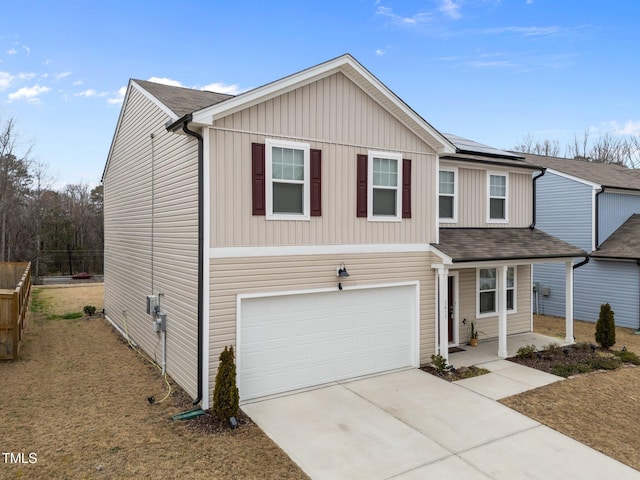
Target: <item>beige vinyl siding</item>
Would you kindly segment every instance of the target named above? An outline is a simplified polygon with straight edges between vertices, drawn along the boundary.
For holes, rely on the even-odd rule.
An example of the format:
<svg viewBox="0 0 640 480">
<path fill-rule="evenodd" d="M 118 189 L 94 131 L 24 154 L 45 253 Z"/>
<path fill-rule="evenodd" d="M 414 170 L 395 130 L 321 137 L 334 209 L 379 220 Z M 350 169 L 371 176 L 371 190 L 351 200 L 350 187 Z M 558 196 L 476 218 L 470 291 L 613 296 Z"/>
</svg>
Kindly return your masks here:
<svg viewBox="0 0 640 480">
<path fill-rule="evenodd" d="M 476 319 L 477 285 L 476 268 L 459 270 L 459 325 L 460 343 L 467 343 L 469 334 L 468 327 L 461 322 L 465 318 L 469 321 L 476 320 L 479 333 L 479 339 L 498 338 L 498 315 Z M 507 331 L 508 335 L 527 332 L 531 331 L 531 274 L 530 265 L 517 265 L 516 292 L 516 313 L 507 314 Z"/>
<path fill-rule="evenodd" d="M 389 284 L 416 281 L 420 281 L 420 363 L 426 363 L 435 350 L 435 279 L 431 265 L 433 257 L 431 253 L 373 254 L 284 256 L 245 258 L 212 258 L 210 269 L 210 352 L 209 356 L 210 385 L 213 386 L 218 364 L 218 355 L 226 345 L 236 345 L 236 303 L 238 294 L 249 293 L 281 292 L 328 288 L 339 288 L 335 270 L 341 263 L 345 264 L 351 276 L 341 282 L 345 288 L 356 286 Z"/>
<path fill-rule="evenodd" d="M 216 121 L 214 127 L 209 130 L 211 173 L 211 247 L 349 244 L 429 243 L 435 240 L 436 153 L 346 77 L 338 73 Z M 322 150 L 322 216 L 305 221 L 278 221 L 252 215 L 251 142 L 264 143 L 267 137 L 310 143 L 310 148 Z M 356 154 L 366 154 L 368 150 L 387 150 L 402 153 L 403 158 L 412 159 L 412 218 L 397 222 L 372 222 L 356 217 Z"/>
<path fill-rule="evenodd" d="M 497 166 L 484 166 L 480 168 L 465 168 L 459 163 L 455 164 L 458 169 L 458 185 L 456 201 L 458 202 L 458 223 L 442 223 L 441 226 L 450 228 L 461 227 L 528 227 L 532 222 L 532 177 L 530 171 L 519 172 L 502 168 Z M 487 203 L 488 199 L 487 184 L 487 178 L 488 172 L 504 174 L 508 174 L 508 223 L 487 223 Z M 445 162 L 441 162 L 440 168 L 443 169 L 450 165 Z"/>
<path fill-rule="evenodd" d="M 169 117 L 133 87 L 128 97 L 111 154 L 104 181 L 105 247 L 105 308 L 107 316 L 123 330 L 158 363 L 162 362 L 160 336 L 152 330 L 152 317 L 146 313 L 146 295 L 162 293 L 161 307 L 167 314 L 167 372 L 193 397 L 197 394 L 197 180 L 197 143 L 192 137 L 167 133 L 163 126 Z M 154 220 L 152 241 L 152 198 Z M 152 145 L 151 132 L 155 137 Z"/>
</svg>

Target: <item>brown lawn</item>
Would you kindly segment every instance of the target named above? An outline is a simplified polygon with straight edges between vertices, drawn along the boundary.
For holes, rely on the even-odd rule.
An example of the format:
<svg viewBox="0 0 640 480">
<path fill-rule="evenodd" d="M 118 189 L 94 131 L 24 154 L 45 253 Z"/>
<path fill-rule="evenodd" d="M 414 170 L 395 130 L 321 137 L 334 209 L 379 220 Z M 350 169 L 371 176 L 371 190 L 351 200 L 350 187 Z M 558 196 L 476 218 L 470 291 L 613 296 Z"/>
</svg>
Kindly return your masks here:
<svg viewBox="0 0 640 480">
<path fill-rule="evenodd" d="M 185 422 L 171 422 L 170 417 L 191 407 L 189 399 L 174 384 L 171 396 L 162 403 L 149 404 L 147 398 L 152 395 L 158 400 L 165 396 L 166 388 L 157 368 L 129 347 L 104 319 L 98 318 L 59 319 L 65 314 L 80 312 L 86 304 L 102 309 L 102 284 L 77 286 L 37 287 L 34 305 L 40 312 L 32 314 L 20 360 L 13 362 L 0 362 L 0 448 L 3 453 L 24 454 L 26 463 L 33 452 L 37 463 L 10 464 L 0 455 L 0 478 L 73 479 L 77 478 L 234 479 L 301 479 L 307 477 L 258 427 L 250 423 L 235 430 L 208 434 Z M 636 431 L 640 421 L 640 367 L 629 367 L 613 372 L 599 372 L 570 379 L 505 399 L 503 403 L 537 420 L 635 468 L 640 470 L 640 437 Z M 536 317 L 534 323 L 536 332 L 563 337 L 564 320 L 550 317 Z M 617 329 L 617 348 L 625 347 L 640 354 L 640 337 L 625 329 Z M 595 324 L 576 322 L 575 332 L 578 341 L 593 341 Z"/>
<path fill-rule="evenodd" d="M 69 287 L 34 287 L 37 295 L 33 304 L 42 313 L 32 314 L 20 360 L 13 362 L 0 362 L 0 448 L 3 453 L 24 454 L 27 463 L 32 452 L 37 463 L 9 464 L 0 455 L 0 478 L 76 479 L 81 478 L 123 479 L 130 478 L 174 479 L 179 478 L 204 479 L 262 478 L 281 479 L 300 479 L 308 477 L 253 423 L 220 433 L 206 434 L 192 428 L 184 422 L 172 422 L 171 416 L 191 408 L 190 402 L 175 384 L 171 396 L 163 403 L 150 405 L 146 398 L 152 395 L 160 401 L 167 389 L 158 369 L 129 347 L 103 318 L 49 319 L 53 316 L 82 311 L 84 305 L 95 305 L 99 312 L 103 307 L 102 283 Z"/>
<path fill-rule="evenodd" d="M 619 370 L 610 372 L 597 372 L 578 376 L 502 400 L 502 403 L 532 418 L 636 469 L 640 469 L 640 437 L 636 429 L 640 422 L 640 367 L 627 366 Z M 538 333 L 564 338 L 564 319 L 545 316 L 534 316 L 534 330 Z M 640 335 L 634 335 L 633 330 L 621 328 L 616 328 L 616 349 L 621 349 L 624 345 L 629 350 L 640 353 Z M 574 326 L 576 341 L 595 342 L 595 323 L 576 321 Z"/>
</svg>

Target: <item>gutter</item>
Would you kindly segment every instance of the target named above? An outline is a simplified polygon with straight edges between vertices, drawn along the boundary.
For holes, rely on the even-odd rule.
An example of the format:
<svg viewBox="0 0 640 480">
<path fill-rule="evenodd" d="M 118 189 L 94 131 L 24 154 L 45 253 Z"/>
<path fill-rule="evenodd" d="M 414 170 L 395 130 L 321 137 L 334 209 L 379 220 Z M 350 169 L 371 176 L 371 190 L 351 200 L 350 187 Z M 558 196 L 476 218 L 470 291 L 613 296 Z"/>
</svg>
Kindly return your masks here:
<svg viewBox="0 0 640 480">
<path fill-rule="evenodd" d="M 584 257 L 584 260 L 578 263 L 573 265 L 573 268 L 574 270 L 586 264 L 590 261 L 590 257 L 588 255 Z"/>
<path fill-rule="evenodd" d="M 640 324 L 638 328 L 634 333 L 634 334 L 639 335 L 640 335 Z M 640 268 L 640 259 L 636 259 L 636 263 Z"/>
<path fill-rule="evenodd" d="M 534 231 L 537 219 L 536 213 L 537 207 L 536 201 L 537 195 L 536 183 L 538 179 L 545 175 L 546 171 L 546 168 L 542 168 L 540 171 L 540 175 L 534 177 L 532 181 L 533 185 L 532 200 L 532 222 L 529 228 Z"/>
<path fill-rule="evenodd" d="M 188 124 L 193 118 L 193 114 L 187 114 L 174 122 L 166 125 L 166 129 L 170 132 L 176 132 L 180 127 L 185 134 L 196 138 L 198 145 L 198 274 L 198 295 L 197 320 L 198 324 L 197 341 L 197 398 L 193 401 L 193 405 L 200 403 L 203 396 L 203 330 L 204 324 L 202 303 L 204 298 L 203 291 L 203 276 L 204 246 L 204 211 L 203 198 L 204 186 L 203 169 L 204 171 L 203 137 L 199 133 L 188 128 Z"/>
</svg>

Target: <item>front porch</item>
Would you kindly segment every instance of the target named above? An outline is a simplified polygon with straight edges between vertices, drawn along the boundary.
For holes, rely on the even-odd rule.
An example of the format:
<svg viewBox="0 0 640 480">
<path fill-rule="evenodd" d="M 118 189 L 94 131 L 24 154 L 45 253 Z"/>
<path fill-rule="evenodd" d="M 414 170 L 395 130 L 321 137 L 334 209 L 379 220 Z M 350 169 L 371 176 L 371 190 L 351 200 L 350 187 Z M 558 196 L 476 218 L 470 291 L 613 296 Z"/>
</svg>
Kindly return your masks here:
<svg viewBox="0 0 640 480">
<path fill-rule="evenodd" d="M 486 363 L 495 361 L 501 359 L 498 355 L 498 338 L 479 342 L 478 347 L 472 347 L 466 344 L 460 344 L 461 351 L 449 354 L 448 363 L 457 368 L 474 365 L 481 366 Z M 507 336 L 507 357 L 515 356 L 518 349 L 526 345 L 535 345 L 538 350 L 552 343 L 556 343 L 560 345 L 567 345 L 572 343 L 560 338 L 547 336 L 531 332 L 511 335 Z"/>
</svg>

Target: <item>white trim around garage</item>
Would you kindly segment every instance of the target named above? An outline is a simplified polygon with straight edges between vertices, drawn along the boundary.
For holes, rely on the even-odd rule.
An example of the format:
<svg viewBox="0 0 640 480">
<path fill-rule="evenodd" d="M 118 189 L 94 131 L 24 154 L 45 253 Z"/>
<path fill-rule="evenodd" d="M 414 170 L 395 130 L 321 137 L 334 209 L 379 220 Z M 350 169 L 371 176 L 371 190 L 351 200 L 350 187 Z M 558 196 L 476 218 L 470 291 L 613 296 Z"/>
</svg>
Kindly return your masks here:
<svg viewBox="0 0 640 480">
<path fill-rule="evenodd" d="M 407 287 L 413 287 L 412 295 L 413 299 L 412 311 L 410 317 L 404 317 L 410 319 L 410 351 L 408 356 L 410 365 L 406 367 L 418 367 L 420 363 L 419 359 L 420 343 L 420 281 L 410 281 L 408 282 L 386 283 L 347 287 L 345 286 L 343 291 L 339 292 L 334 288 L 326 288 L 299 290 L 240 294 L 236 296 L 236 361 L 238 380 L 238 385 L 241 386 L 243 381 L 242 377 L 244 365 L 243 338 L 242 334 L 244 325 L 242 324 L 243 316 L 243 301 L 254 299 L 262 299 L 282 297 L 290 297 L 314 294 L 332 294 L 341 295 L 345 293 L 390 288 Z M 248 395 L 244 400 L 250 400 L 259 395 L 254 392 Z M 282 392 L 268 392 L 267 395 L 277 394 Z M 300 388 L 310 388 L 316 385 L 308 385 Z M 372 374 L 377 372 L 372 371 L 365 374 Z"/>
</svg>

